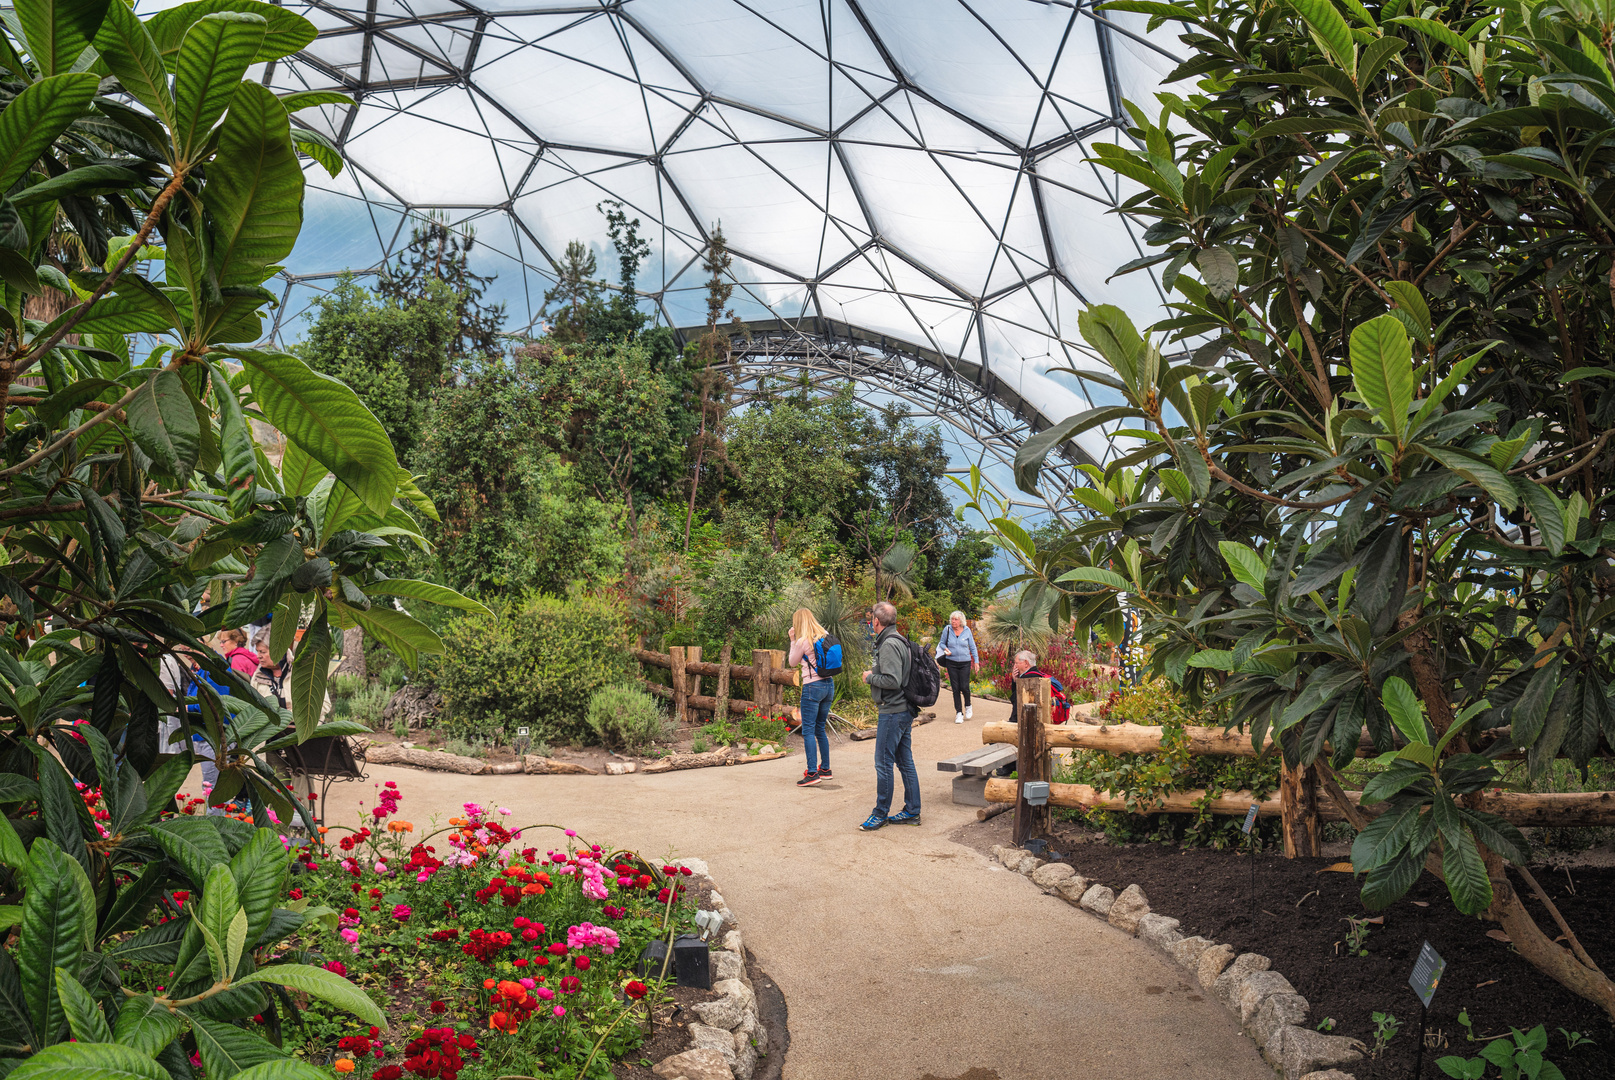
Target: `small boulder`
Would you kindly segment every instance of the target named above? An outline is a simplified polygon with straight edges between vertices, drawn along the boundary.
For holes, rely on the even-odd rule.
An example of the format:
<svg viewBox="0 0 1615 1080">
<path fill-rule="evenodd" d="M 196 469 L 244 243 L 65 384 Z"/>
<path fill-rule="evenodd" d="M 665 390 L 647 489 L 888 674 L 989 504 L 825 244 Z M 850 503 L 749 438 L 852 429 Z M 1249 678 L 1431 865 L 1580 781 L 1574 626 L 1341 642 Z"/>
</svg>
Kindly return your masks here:
<svg viewBox="0 0 1615 1080">
<path fill-rule="evenodd" d="M 1307 1074 L 1300 1080 L 1356 1080 L 1351 1074 L 1335 1069 L 1330 1069 Z"/>
<path fill-rule="evenodd" d="M 1027 852 L 1016 865 L 1015 869 L 1024 876 L 1029 877 L 1038 869 L 1046 864 L 1046 860 Z"/>
<path fill-rule="evenodd" d="M 1270 958 L 1252 953 L 1246 953 L 1238 956 L 1217 978 L 1212 988 L 1223 1005 L 1237 1015 L 1239 1011 L 1238 996 L 1246 979 L 1255 972 L 1267 971 L 1271 966 Z"/>
<path fill-rule="evenodd" d="M 1201 986 L 1208 991 L 1213 990 L 1216 980 L 1235 958 L 1235 951 L 1232 946 L 1224 944 L 1212 946 L 1203 951 L 1198 961 L 1197 974 Z"/>
<path fill-rule="evenodd" d="M 707 864 L 704 860 L 693 858 L 685 858 L 678 860 L 677 865 L 689 868 L 694 876 L 710 877 L 710 872 Z"/>
<path fill-rule="evenodd" d="M 608 775 L 623 775 L 633 773 L 637 771 L 637 763 L 633 762 L 616 762 L 606 762 L 605 768 Z"/>
<path fill-rule="evenodd" d="M 1230 1001 L 1232 1009 L 1238 1013 L 1242 1025 L 1248 1029 L 1263 1002 L 1267 997 L 1277 994 L 1295 994 L 1295 988 L 1282 974 L 1269 969 L 1253 971 L 1246 976 Z"/>
<path fill-rule="evenodd" d="M 1107 915 L 1108 922 L 1130 934 L 1137 934 L 1139 919 L 1150 912 L 1147 898 L 1143 890 L 1136 883 L 1130 885 L 1114 900 Z"/>
<path fill-rule="evenodd" d="M 1272 1046 L 1277 1047 L 1276 1039 L 1283 1028 L 1290 1026 L 1305 1027 L 1308 1023 L 1309 1005 L 1304 997 L 1293 993 L 1276 993 L 1263 1000 L 1253 1019 L 1246 1027 L 1247 1032 L 1265 1052 Z M 1279 1056 L 1276 1052 L 1268 1058 L 1270 1062 L 1277 1063 Z"/>
<path fill-rule="evenodd" d="M 1306 1027 L 1290 1026 L 1280 1029 L 1280 1067 L 1285 1080 L 1301 1080 L 1311 1074 L 1361 1060 L 1366 1049 L 1360 1041 L 1346 1037 L 1326 1035 Z"/>
<path fill-rule="evenodd" d="M 744 1000 L 733 995 L 725 995 L 714 1000 L 695 1004 L 692 1009 L 705 1025 L 729 1032 L 740 1026 L 747 1016 Z"/>
<path fill-rule="evenodd" d="M 738 978 L 714 981 L 712 989 L 728 998 L 736 1000 L 743 1013 L 755 1014 L 757 1002 L 755 992 Z"/>
<path fill-rule="evenodd" d="M 1056 893 L 1060 883 L 1074 876 L 1076 871 L 1069 865 L 1062 862 L 1044 864 L 1031 874 L 1031 881 L 1047 893 Z"/>
<path fill-rule="evenodd" d="M 999 849 L 998 854 L 999 861 L 1005 868 L 1013 870 L 1017 868 L 1021 859 L 1031 854 L 1015 847 L 1005 847 Z"/>
<path fill-rule="evenodd" d="M 653 1066 L 652 1072 L 663 1080 L 735 1080 L 733 1073 L 723 1056 L 717 1050 L 697 1048 L 671 1056 Z"/>
<path fill-rule="evenodd" d="M 731 930 L 722 937 L 722 948 L 744 957 L 744 948 L 740 930 Z"/>
<path fill-rule="evenodd" d="M 731 1033 L 727 1030 L 699 1023 L 691 1023 L 688 1028 L 694 1048 L 714 1051 L 721 1055 L 726 1067 L 731 1069 L 735 1061 L 734 1041 Z"/>
<path fill-rule="evenodd" d="M 1216 943 L 1201 936 L 1192 936 L 1173 943 L 1167 950 L 1178 963 L 1191 972 L 1198 972 L 1200 959 L 1203 953 Z"/>
<path fill-rule="evenodd" d="M 1115 898 L 1114 892 L 1106 886 L 1094 884 L 1081 897 L 1079 904 L 1083 909 L 1091 912 L 1103 918 L 1107 917 Z"/>
<path fill-rule="evenodd" d="M 1146 913 L 1138 919 L 1136 936 L 1163 951 L 1169 951 L 1171 946 L 1182 939 L 1182 935 L 1178 932 L 1179 920 L 1152 913 Z"/>
<path fill-rule="evenodd" d="M 712 976 L 715 981 L 729 979 L 741 979 L 744 973 L 744 963 L 739 954 L 728 950 L 713 950 L 709 956 Z"/>
<path fill-rule="evenodd" d="M 1075 875 L 1060 882 L 1056 889 L 1057 894 L 1073 905 L 1079 904 L 1083 895 L 1093 883 L 1081 875 Z"/>
<path fill-rule="evenodd" d="M 754 1045 L 751 1035 L 737 1031 L 733 1036 L 736 1058 L 732 1071 L 737 1080 L 751 1080 L 759 1058 L 758 1048 Z"/>
</svg>

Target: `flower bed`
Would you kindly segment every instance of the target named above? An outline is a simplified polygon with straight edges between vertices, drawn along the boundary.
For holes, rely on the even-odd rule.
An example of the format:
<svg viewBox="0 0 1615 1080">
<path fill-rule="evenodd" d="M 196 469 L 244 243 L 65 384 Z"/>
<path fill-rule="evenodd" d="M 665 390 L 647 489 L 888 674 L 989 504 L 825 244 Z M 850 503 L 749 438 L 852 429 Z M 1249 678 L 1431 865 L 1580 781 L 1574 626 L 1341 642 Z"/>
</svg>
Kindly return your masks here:
<svg viewBox="0 0 1615 1080">
<path fill-rule="evenodd" d="M 356 1080 L 476 1080 L 511 1075 L 561 1078 L 612 1077 L 611 1065 L 645 1041 L 651 1008 L 664 998 L 673 974 L 659 963 L 644 973 L 634 970 L 646 945 L 691 929 L 693 906 L 684 899 L 689 868 L 651 864 L 631 852 L 610 851 L 555 825 L 510 826 L 510 810 L 469 803 L 443 827 L 424 829 L 399 816 L 404 794 L 389 780 L 357 828 L 328 827 L 312 844 L 281 837 L 292 854 L 294 872 L 283 905 L 310 917 L 288 942 L 293 952 L 360 987 L 388 1018 L 388 1028 L 355 1022 L 350 1013 L 314 1000 L 281 1010 L 278 1025 L 256 1018 L 265 1037 L 282 1036 L 285 1047 L 324 1071 Z M 157 989 L 167 972 L 149 971 Z"/>
</svg>

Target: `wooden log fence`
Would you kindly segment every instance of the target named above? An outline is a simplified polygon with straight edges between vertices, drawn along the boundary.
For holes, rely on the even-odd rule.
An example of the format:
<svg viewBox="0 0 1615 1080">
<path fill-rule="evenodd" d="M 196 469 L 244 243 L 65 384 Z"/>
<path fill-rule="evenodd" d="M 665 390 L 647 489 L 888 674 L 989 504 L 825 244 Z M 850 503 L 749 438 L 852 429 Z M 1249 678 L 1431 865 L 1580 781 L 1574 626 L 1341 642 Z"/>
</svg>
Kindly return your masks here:
<svg viewBox="0 0 1615 1080">
<path fill-rule="evenodd" d="M 751 665 L 732 664 L 726 666 L 703 661 L 701 646 L 671 646 L 667 654 L 639 648 L 633 655 L 642 665 L 669 670 L 671 686 L 640 678 L 640 685 L 650 692 L 672 701 L 676 718 L 683 723 L 695 723 L 698 713 L 715 714 L 726 696 L 730 709 L 754 709 L 771 718 L 789 713 L 783 702 L 783 687 L 800 685 L 800 670 L 785 666 L 785 654 L 778 650 L 753 650 Z M 751 699 L 732 697 L 729 692 L 733 682 L 750 683 Z M 701 694 L 703 677 L 717 677 L 718 683 L 715 695 Z"/>
<path fill-rule="evenodd" d="M 1335 802 L 1316 766 L 1282 770 L 1277 796 L 1256 800 L 1251 791 L 1227 792 L 1208 800 L 1206 790 L 1179 791 L 1153 802 L 1135 801 L 1131 806 L 1124 795 L 1079 784 L 1051 783 L 1047 805 L 1033 807 L 1023 797 L 1027 781 L 1048 781 L 1053 773 L 1051 748 L 1076 748 L 1118 753 L 1161 753 L 1162 728 L 1127 724 L 1104 727 L 1048 724 L 1048 680 L 1022 679 L 1022 723 L 995 722 L 983 725 L 982 742 L 1018 745 L 1016 779 L 990 778 L 984 794 L 989 803 L 1014 803 L 1016 845 L 1047 829 L 1049 806 L 1138 813 L 1211 813 L 1243 816 L 1256 801 L 1259 816 L 1281 819 L 1286 857 L 1319 854 L 1323 821 L 1347 820 L 1351 815 Z M 1520 793 L 1480 792 L 1469 798 L 1472 808 L 1497 815 L 1517 826 L 1554 827 L 1615 826 L 1615 792 L 1559 793 Z M 1216 728 L 1191 727 L 1187 729 L 1191 753 L 1212 756 L 1257 756 L 1248 738 Z M 1371 819 L 1383 810 L 1383 805 L 1360 807 L 1361 791 L 1342 791 L 1354 814 Z"/>
</svg>

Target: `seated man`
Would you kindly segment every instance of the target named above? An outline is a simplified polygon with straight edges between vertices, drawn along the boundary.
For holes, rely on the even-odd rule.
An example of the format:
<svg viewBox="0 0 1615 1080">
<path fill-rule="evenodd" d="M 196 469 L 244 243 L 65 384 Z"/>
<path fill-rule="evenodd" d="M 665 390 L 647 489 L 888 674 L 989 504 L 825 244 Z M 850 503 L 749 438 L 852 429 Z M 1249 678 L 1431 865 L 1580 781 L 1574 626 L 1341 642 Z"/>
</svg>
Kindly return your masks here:
<svg viewBox="0 0 1615 1080">
<path fill-rule="evenodd" d="M 1046 678 L 1051 680 L 1051 724 L 1064 724 L 1069 716 L 1070 704 L 1061 682 L 1050 673 L 1037 666 L 1037 656 L 1029 650 L 1022 650 L 1015 655 L 1012 668 L 1012 706 L 1010 722 L 1019 722 L 1023 701 L 1020 680 L 1031 678 Z M 1032 699 L 1027 697 L 1025 703 L 1032 704 Z"/>
</svg>

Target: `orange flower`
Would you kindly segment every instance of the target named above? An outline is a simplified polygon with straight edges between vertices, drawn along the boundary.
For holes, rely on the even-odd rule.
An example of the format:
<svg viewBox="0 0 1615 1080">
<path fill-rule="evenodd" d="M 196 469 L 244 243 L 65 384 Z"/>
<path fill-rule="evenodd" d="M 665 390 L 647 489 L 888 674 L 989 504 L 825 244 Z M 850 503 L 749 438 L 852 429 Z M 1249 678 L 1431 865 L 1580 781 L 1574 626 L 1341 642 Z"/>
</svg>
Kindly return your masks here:
<svg viewBox="0 0 1615 1080">
<path fill-rule="evenodd" d="M 490 990 L 494 988 L 496 984 L 496 980 L 489 978 L 484 980 L 484 988 Z"/>
<path fill-rule="evenodd" d="M 498 990 L 501 995 L 513 1001 L 519 1001 L 525 999 L 527 991 L 520 983 L 509 981 L 500 981 L 498 985 Z"/>
<path fill-rule="evenodd" d="M 353 1072 L 355 1068 L 355 1063 L 352 1059 L 344 1058 L 336 1061 L 333 1066 L 336 1073 L 344 1075 Z"/>
<path fill-rule="evenodd" d="M 490 1029 L 503 1031 L 513 1034 L 517 1032 L 519 1024 L 517 1019 L 513 1016 L 502 1011 L 493 1013 L 490 1019 L 489 1024 Z"/>
<path fill-rule="evenodd" d="M 328 827 L 322 825 L 317 827 L 319 834 L 323 836 L 329 832 Z"/>
<path fill-rule="evenodd" d="M 387 824 L 387 831 L 395 833 L 412 833 L 414 828 L 411 822 L 400 820 L 393 820 Z"/>
<path fill-rule="evenodd" d="M 536 896 L 545 894 L 545 887 L 541 884 L 535 882 L 524 885 L 520 890 L 523 895 Z"/>
</svg>

